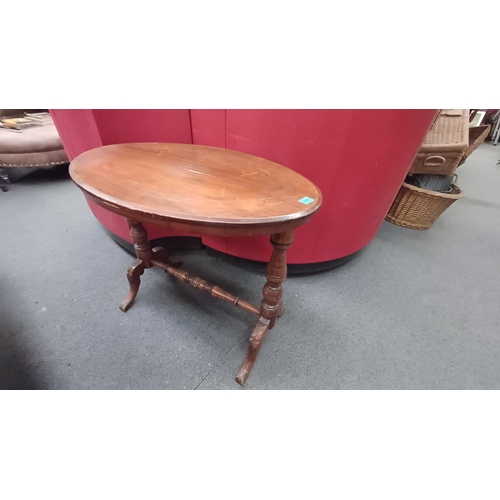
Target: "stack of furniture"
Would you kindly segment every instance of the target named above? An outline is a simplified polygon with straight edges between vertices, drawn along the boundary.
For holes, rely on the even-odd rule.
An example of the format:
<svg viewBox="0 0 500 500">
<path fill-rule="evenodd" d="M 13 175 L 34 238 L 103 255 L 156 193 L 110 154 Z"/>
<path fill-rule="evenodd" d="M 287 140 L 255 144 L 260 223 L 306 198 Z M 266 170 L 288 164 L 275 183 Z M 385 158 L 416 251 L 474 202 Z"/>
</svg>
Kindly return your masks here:
<svg viewBox="0 0 500 500">
<path fill-rule="evenodd" d="M 429 228 L 446 209 L 458 199 L 465 195 L 456 184 L 456 170 L 486 138 L 490 130 L 490 126 L 469 127 L 469 109 L 446 109 L 441 111 L 425 138 L 423 143 L 412 164 L 409 173 L 399 191 L 386 217 L 387 221 L 400 226 L 421 230 Z"/>
</svg>

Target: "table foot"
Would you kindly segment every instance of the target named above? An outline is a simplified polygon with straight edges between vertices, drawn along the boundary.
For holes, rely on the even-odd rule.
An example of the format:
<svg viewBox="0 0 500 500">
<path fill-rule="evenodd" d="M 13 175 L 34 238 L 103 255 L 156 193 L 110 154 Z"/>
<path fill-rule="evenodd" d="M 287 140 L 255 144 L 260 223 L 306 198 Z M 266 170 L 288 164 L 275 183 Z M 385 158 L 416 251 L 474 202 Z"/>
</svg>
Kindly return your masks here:
<svg viewBox="0 0 500 500">
<path fill-rule="evenodd" d="M 235 378 L 236 382 L 242 386 L 244 385 L 252 369 L 259 351 L 262 343 L 269 329 L 269 321 L 262 317 L 261 316 L 250 337 L 248 351 L 245 359 Z"/>
<path fill-rule="evenodd" d="M 130 308 L 134 300 L 137 295 L 140 285 L 140 277 L 144 272 L 145 268 L 145 264 L 143 260 L 136 259 L 131 266 L 127 269 L 127 278 L 129 282 L 130 286 L 130 290 L 127 296 L 124 300 L 119 307 L 123 312 L 127 312 Z"/>
</svg>

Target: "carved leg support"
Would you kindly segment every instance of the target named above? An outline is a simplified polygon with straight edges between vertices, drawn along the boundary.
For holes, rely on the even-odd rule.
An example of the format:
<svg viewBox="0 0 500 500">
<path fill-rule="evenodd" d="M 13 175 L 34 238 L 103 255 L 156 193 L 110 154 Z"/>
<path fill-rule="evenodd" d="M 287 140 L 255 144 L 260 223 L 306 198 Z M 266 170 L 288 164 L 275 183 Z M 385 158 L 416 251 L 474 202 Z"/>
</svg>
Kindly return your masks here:
<svg viewBox="0 0 500 500">
<path fill-rule="evenodd" d="M 245 383 L 253 366 L 263 340 L 268 330 L 274 327 L 277 317 L 281 316 L 284 312 L 282 283 L 285 279 L 287 274 L 286 257 L 286 252 L 293 242 L 293 231 L 271 235 L 271 244 L 273 247 L 273 252 L 270 260 L 266 268 L 266 275 L 267 281 L 263 289 L 263 293 L 264 297 L 261 304 L 261 317 L 250 337 L 248 352 L 244 361 L 236 377 L 236 381 L 241 385 Z"/>
<path fill-rule="evenodd" d="M 282 283 L 287 276 L 286 252 L 293 242 L 293 231 L 276 234 L 271 236 L 271 243 L 273 250 L 271 258 L 266 268 L 266 275 L 267 281 L 263 289 L 263 298 L 260 309 L 260 317 L 249 339 L 249 346 L 246 357 L 235 379 L 240 385 L 244 385 L 254 364 L 263 341 L 268 331 L 274 327 L 277 318 L 281 316 L 284 312 Z M 129 293 L 120 306 L 121 311 L 125 312 L 131 307 L 140 287 L 140 277 L 146 269 L 155 266 L 160 267 L 183 281 L 189 281 L 194 287 L 209 291 L 214 296 L 228 300 L 254 313 L 259 312 L 257 308 L 231 295 L 199 278 L 193 278 L 187 273 L 175 270 L 181 263 L 174 263 L 169 259 L 167 251 L 161 247 L 152 248 L 148 238 L 147 232 L 140 222 L 131 219 L 127 219 L 137 258 L 129 268 L 126 275 L 130 285 Z"/>
<path fill-rule="evenodd" d="M 260 317 L 258 322 L 253 331 L 250 337 L 248 351 L 245 359 L 235 378 L 236 382 L 242 386 L 244 385 L 254 364 L 262 343 L 268 331 L 269 325 L 269 321 L 261 317 Z"/>
<path fill-rule="evenodd" d="M 263 293 L 264 297 L 261 303 L 261 315 L 270 321 L 269 329 L 273 328 L 278 316 L 282 315 L 284 311 L 282 282 L 286 279 L 287 272 L 286 257 L 286 251 L 291 247 L 293 240 L 293 231 L 270 236 L 273 248 L 273 252 L 270 260 L 266 268 L 266 275 L 267 281 L 263 289 Z"/>
<path fill-rule="evenodd" d="M 140 277 L 144 272 L 145 269 L 153 267 L 152 262 L 153 258 L 172 266 L 177 267 L 180 263 L 173 264 L 169 259 L 166 250 L 160 247 L 151 248 L 151 243 L 149 242 L 147 232 L 140 222 L 131 219 L 127 219 L 137 258 L 127 271 L 127 278 L 130 285 L 130 289 L 129 293 L 120 306 L 120 308 L 124 313 L 131 308 L 134 299 L 137 295 L 140 285 Z"/>
<path fill-rule="evenodd" d="M 119 307 L 123 312 L 128 311 L 132 305 L 132 303 L 136 296 L 138 292 L 140 285 L 140 277 L 144 272 L 145 268 L 144 261 L 137 258 L 127 271 L 127 278 L 129 282 L 130 286 L 130 290 L 127 296 Z"/>
<path fill-rule="evenodd" d="M 148 235 L 146 230 L 143 226 L 141 222 L 136 221 L 132 219 L 126 219 L 130 229 L 130 234 L 132 239 L 134 243 L 134 248 L 136 253 L 137 259 L 144 261 L 145 268 L 152 268 L 151 259 L 153 258 L 151 244 L 148 239 Z"/>
</svg>

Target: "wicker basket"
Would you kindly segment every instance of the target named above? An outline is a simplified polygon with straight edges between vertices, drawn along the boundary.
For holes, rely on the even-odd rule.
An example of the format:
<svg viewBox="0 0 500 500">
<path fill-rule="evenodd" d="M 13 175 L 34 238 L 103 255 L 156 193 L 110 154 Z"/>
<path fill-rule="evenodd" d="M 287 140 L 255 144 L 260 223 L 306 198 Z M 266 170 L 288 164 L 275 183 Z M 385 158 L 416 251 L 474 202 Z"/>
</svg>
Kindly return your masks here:
<svg viewBox="0 0 500 500">
<path fill-rule="evenodd" d="M 491 129 L 491 125 L 483 125 L 475 127 L 469 127 L 469 145 L 463 155 L 462 159 L 459 164 L 459 166 L 463 164 L 472 153 L 485 141 L 489 134 Z"/>
<path fill-rule="evenodd" d="M 463 157 L 464 152 L 469 146 L 469 124 L 468 120 L 469 110 L 464 109 L 452 110 L 447 109 L 441 111 L 434 124 L 427 134 L 421 147 L 413 162 L 409 172 L 411 174 L 423 174 L 452 175 L 455 171 Z"/>
<path fill-rule="evenodd" d="M 458 199 L 463 197 L 464 193 L 453 183 L 450 193 L 442 193 L 430 190 L 419 188 L 406 183 L 403 183 L 385 219 L 394 224 L 408 228 L 421 230 L 429 228 L 446 209 Z"/>
</svg>

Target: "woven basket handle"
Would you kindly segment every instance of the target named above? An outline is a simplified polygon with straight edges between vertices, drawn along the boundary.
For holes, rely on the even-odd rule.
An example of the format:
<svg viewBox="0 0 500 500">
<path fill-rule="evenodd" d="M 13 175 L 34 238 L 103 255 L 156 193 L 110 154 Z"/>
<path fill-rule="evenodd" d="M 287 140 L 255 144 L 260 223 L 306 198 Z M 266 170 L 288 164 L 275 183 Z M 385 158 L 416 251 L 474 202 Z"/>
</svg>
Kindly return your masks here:
<svg viewBox="0 0 500 500">
<path fill-rule="evenodd" d="M 433 167 L 438 167 L 442 165 L 446 160 L 444 157 L 440 156 L 430 156 L 426 158 L 424 162 L 424 166 Z"/>
</svg>

